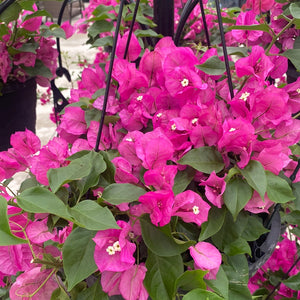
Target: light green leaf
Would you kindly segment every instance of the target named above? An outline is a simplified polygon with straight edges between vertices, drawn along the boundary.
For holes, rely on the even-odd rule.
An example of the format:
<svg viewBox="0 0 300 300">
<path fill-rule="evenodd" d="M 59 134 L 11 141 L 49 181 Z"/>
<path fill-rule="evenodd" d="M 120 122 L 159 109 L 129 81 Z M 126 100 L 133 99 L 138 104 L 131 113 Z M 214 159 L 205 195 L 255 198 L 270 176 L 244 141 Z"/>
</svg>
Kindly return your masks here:
<svg viewBox="0 0 300 300">
<path fill-rule="evenodd" d="M 228 30 L 254 30 L 268 32 L 270 31 L 270 27 L 266 24 L 260 24 L 258 25 L 236 25 L 228 27 Z"/>
<path fill-rule="evenodd" d="M 148 250 L 148 254 L 147 258 L 146 263 L 147 272 L 144 280 L 144 284 L 152 300 L 173 300 L 176 291 L 175 284 L 176 280 L 183 272 L 183 264 L 182 259 L 180 255 L 166 257 L 162 257 L 155 254 Z"/>
<path fill-rule="evenodd" d="M 17 198 L 18 205 L 23 209 L 28 212 L 37 213 L 48 213 L 53 214 L 59 216 L 68 220 L 72 220 L 70 215 L 67 210 L 67 208 L 61 200 L 53 193 L 47 189 L 43 187 L 34 187 L 26 190 L 21 193 Z"/>
<path fill-rule="evenodd" d="M 162 35 L 158 34 L 154 31 L 150 29 L 144 30 L 143 30 L 138 29 L 134 31 L 134 33 L 136 36 L 137 37 L 162 37 Z"/>
<path fill-rule="evenodd" d="M 199 241 L 203 241 L 217 233 L 221 228 L 224 222 L 226 213 L 226 209 L 224 207 L 220 209 L 214 206 L 210 209 L 208 217 L 208 221 L 204 222 L 201 226 L 201 232 L 199 237 Z"/>
<path fill-rule="evenodd" d="M 258 192 L 262 199 L 264 199 L 267 187 L 267 181 L 265 171 L 261 163 L 255 160 L 251 160 L 245 168 L 241 169 L 240 170 L 241 173 L 245 178 L 247 182 L 252 188 Z"/>
<path fill-rule="evenodd" d="M 95 176 L 95 172 L 100 174 L 106 169 L 106 165 L 100 153 L 97 153 L 91 150 L 90 152 L 76 159 L 71 161 L 71 162 L 68 166 L 55 169 L 50 169 L 47 174 L 47 175 L 52 192 L 56 192 L 62 185 L 75 180 L 79 180 L 91 174 L 92 177 Z M 85 183 L 83 183 L 83 190 L 87 190 L 90 180 L 94 184 L 93 178 L 87 178 Z"/>
<path fill-rule="evenodd" d="M 293 193 L 292 189 L 289 185 L 287 181 L 269 171 L 266 171 L 267 185 L 267 194 L 270 199 L 271 200 L 276 203 L 287 203 L 287 202 L 295 200 L 296 198 Z"/>
<path fill-rule="evenodd" d="M 291 13 L 294 18 L 299 19 L 300 19 L 300 3 L 294 2 L 296 3 L 291 3 L 289 7 Z"/>
<path fill-rule="evenodd" d="M 177 278 L 176 283 L 175 282 L 176 289 L 180 289 L 179 288 L 183 290 L 188 291 L 198 288 L 206 289 L 206 285 L 203 279 L 204 275 L 208 272 L 207 271 L 199 270 L 189 270 L 184 272 L 181 276 Z"/>
<path fill-rule="evenodd" d="M 89 276 L 97 270 L 97 267 L 94 260 L 94 256 L 95 244 L 92 239 L 95 235 L 97 231 L 91 231 L 83 228 L 77 227 L 71 233 L 67 238 L 65 242 L 62 250 L 63 258 L 63 265 L 66 278 L 68 285 L 68 291 L 70 291 L 75 285 L 83 280 Z"/>
<path fill-rule="evenodd" d="M 141 195 L 145 194 L 146 192 L 143 188 L 136 186 L 132 184 L 122 183 L 113 183 L 105 188 L 102 195 L 102 199 L 112 204 L 117 205 L 123 203 L 129 203 L 135 201 L 137 201 Z"/>
<path fill-rule="evenodd" d="M 278 54 L 287 57 L 293 64 L 298 71 L 300 71 L 300 62 L 299 58 L 300 54 L 300 49 L 289 49 L 280 54 Z"/>
<path fill-rule="evenodd" d="M 216 56 L 210 56 L 203 64 L 199 65 L 196 65 L 197 68 L 201 70 L 207 74 L 212 75 L 221 75 L 226 71 L 225 62 L 221 60 Z M 233 64 L 234 63 L 230 62 L 230 65 L 233 66 Z"/>
<path fill-rule="evenodd" d="M 220 295 L 226 299 L 228 299 L 229 282 L 225 272 L 224 271 L 222 265 L 221 265 L 217 274 L 215 280 L 204 280 L 209 288 Z"/>
<path fill-rule="evenodd" d="M 191 291 L 182 298 L 182 300 L 221 300 L 225 298 L 219 296 L 213 292 L 199 288 Z"/>
<path fill-rule="evenodd" d="M 19 3 L 18 2 L 14 2 L 6 8 L 0 15 L 0 21 L 2 21 L 8 24 L 10 22 L 18 19 L 20 13 L 22 9 Z"/>
<path fill-rule="evenodd" d="M 0 196 L 0 246 L 4 246 L 20 244 L 27 243 L 27 241 L 17 237 L 12 234 L 10 228 L 8 220 L 7 209 L 7 201 L 4 197 Z"/>
<path fill-rule="evenodd" d="M 252 188 L 245 181 L 245 180 L 239 177 L 235 177 L 228 182 L 226 186 L 226 189 L 223 196 L 224 200 L 224 202 L 226 206 L 233 216 L 234 220 L 236 220 L 237 216 L 239 213 L 245 206 L 248 202 L 252 196 Z"/>
<path fill-rule="evenodd" d="M 175 241 L 170 232 L 170 226 L 169 224 L 163 227 L 157 227 L 153 225 L 147 216 L 143 216 L 140 221 L 142 232 L 143 239 L 147 247 L 155 254 L 164 257 L 168 257 L 177 255 L 187 250 L 191 246 L 196 243 L 194 241 L 184 242 L 180 244 Z"/>
<path fill-rule="evenodd" d="M 201 172 L 203 172 L 209 174 L 213 172 L 214 171 L 217 173 L 221 171 L 224 167 L 224 164 L 223 159 L 220 153 L 216 150 L 214 148 L 205 146 L 206 147 L 201 147 L 196 149 L 192 149 L 179 160 L 178 163 L 184 165 L 188 165 L 192 167 Z"/>
<path fill-rule="evenodd" d="M 119 227 L 116 222 L 114 217 L 111 212 L 107 207 L 102 207 L 94 201 L 90 200 L 85 200 L 80 202 L 75 206 L 69 209 L 70 214 L 74 218 L 75 222 L 79 224 L 83 227 L 90 230 L 102 230 L 114 228 L 118 229 Z"/>
<path fill-rule="evenodd" d="M 99 20 L 97 21 L 96 21 L 89 27 L 88 32 L 92 37 L 96 37 L 101 33 L 107 32 L 111 32 L 113 28 L 113 23 L 111 23 L 105 20 Z"/>
<path fill-rule="evenodd" d="M 105 36 L 107 37 L 100 38 L 96 40 L 93 44 L 93 47 L 99 47 L 112 46 L 113 44 L 113 37 L 111 36 Z"/>
</svg>

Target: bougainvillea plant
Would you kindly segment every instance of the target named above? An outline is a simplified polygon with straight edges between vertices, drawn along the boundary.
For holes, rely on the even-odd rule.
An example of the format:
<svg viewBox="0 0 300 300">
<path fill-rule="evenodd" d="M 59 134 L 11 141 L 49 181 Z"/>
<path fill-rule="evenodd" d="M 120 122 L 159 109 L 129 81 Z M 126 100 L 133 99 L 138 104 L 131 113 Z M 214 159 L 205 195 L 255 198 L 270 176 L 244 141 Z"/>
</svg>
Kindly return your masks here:
<svg viewBox="0 0 300 300">
<path fill-rule="evenodd" d="M 266 8 L 261 6 L 257 18 L 247 17 L 247 25 L 237 25 L 227 34 L 244 46 L 232 50 L 235 56 L 231 64 L 234 94 L 231 98 L 222 54 L 218 54 L 218 47 L 195 52 L 190 47 L 177 47 L 169 36 L 162 38 L 152 50 L 142 49 L 135 34 L 131 39 L 127 59 L 123 59 L 126 40 L 125 33 L 118 41 L 108 97 L 108 102 L 99 144 L 99 128 L 102 115 L 109 62 L 99 59 L 106 56 L 101 52 L 94 65 L 84 68 L 78 88 L 71 91 L 70 103 L 60 117 L 58 135 L 42 147 L 37 136 L 30 131 L 18 132 L 11 136 L 11 149 L 0 153 L 0 177 L 1 181 L 0 212 L 0 283 L 4 294 L 8 290 L 10 299 L 107 299 L 117 294 L 124 300 L 149 299 L 298 299 L 300 268 L 297 242 L 300 209 L 299 188 L 300 175 L 295 173 L 299 152 L 300 122 L 297 118 L 300 104 L 300 80 L 287 84 L 284 74 L 287 70 L 287 57 L 297 64 L 300 60 L 283 47 L 276 50 L 277 43 L 290 28 L 299 34 L 299 4 L 267 2 L 272 6 Z M 283 223 L 290 225 L 288 233 L 284 233 L 269 261 L 249 281 L 249 269 L 253 253 L 251 245 L 269 233 L 266 223 L 270 222 L 279 205 Z M 10 179 L 15 173 L 27 171 L 28 177 L 16 192 L 11 187 Z M 258 1 L 248 1 L 241 14 L 249 14 L 256 9 Z M 273 20 L 287 22 L 284 30 L 276 30 Z M 244 34 L 252 37 L 245 42 L 240 40 Z M 267 22 L 266 10 L 270 10 L 271 21 Z M 263 27 L 256 25 L 264 19 Z"/>
</svg>

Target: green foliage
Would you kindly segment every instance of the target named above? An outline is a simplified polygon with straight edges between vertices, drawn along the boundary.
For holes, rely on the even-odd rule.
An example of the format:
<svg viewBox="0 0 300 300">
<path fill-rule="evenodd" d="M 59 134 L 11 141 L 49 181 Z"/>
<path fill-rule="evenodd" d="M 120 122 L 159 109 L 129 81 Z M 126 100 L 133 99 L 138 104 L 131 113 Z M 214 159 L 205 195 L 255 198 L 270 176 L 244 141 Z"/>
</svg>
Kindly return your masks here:
<svg viewBox="0 0 300 300">
<path fill-rule="evenodd" d="M 94 254 L 95 244 L 92 239 L 95 235 L 97 231 L 91 231 L 79 227 L 75 228 L 65 241 L 62 251 L 63 255 L 63 265 L 68 285 L 68 291 L 70 291 L 75 285 L 83 280 L 96 271 L 97 267 L 94 260 Z"/>
<path fill-rule="evenodd" d="M 203 172 L 209 174 L 213 172 L 214 171 L 217 173 L 221 171 L 224 167 L 224 163 L 221 155 L 218 151 L 211 147 L 205 147 L 207 146 L 198 148 L 191 150 L 181 158 L 178 162 L 179 163 L 183 165 L 188 165 L 201 172 Z"/>
<path fill-rule="evenodd" d="M 195 66 L 207 74 L 212 75 L 222 75 L 226 71 L 225 62 L 221 60 L 216 56 L 210 56 L 203 64 Z M 234 66 L 232 62 L 229 63 L 231 64 L 229 65 Z"/>
</svg>

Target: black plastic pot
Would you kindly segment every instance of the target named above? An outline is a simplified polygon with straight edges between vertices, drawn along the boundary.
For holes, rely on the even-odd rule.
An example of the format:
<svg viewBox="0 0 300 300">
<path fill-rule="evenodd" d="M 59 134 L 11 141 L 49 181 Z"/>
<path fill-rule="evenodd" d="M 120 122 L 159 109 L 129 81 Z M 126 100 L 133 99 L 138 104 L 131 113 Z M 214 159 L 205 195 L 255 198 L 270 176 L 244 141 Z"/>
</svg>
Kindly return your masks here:
<svg viewBox="0 0 300 300">
<path fill-rule="evenodd" d="M 24 131 L 26 128 L 34 132 L 35 132 L 36 117 L 36 104 L 37 100 L 36 87 L 36 83 L 35 78 L 31 78 L 24 83 L 18 82 L 14 82 L 5 84 L 2 90 L 2 96 L 0 96 L 0 151 L 6 150 L 11 147 L 10 142 L 10 136 L 17 131 Z"/>
</svg>

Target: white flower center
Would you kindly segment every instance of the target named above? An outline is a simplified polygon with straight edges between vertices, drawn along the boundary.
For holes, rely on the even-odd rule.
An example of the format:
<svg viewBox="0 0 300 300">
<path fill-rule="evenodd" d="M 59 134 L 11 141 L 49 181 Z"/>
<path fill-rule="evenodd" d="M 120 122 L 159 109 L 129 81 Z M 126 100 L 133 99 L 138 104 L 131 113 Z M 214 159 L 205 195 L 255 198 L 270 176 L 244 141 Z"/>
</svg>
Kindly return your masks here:
<svg viewBox="0 0 300 300">
<path fill-rule="evenodd" d="M 181 85 L 184 87 L 188 86 L 189 82 L 189 80 L 185 78 L 181 81 Z"/>
<path fill-rule="evenodd" d="M 133 142 L 132 138 L 126 138 L 125 141 L 132 142 Z"/>
<path fill-rule="evenodd" d="M 174 123 L 171 127 L 171 128 L 173 131 L 176 130 L 176 125 Z"/>
<path fill-rule="evenodd" d="M 106 248 L 106 252 L 110 255 L 114 255 L 116 251 L 115 250 L 113 246 L 109 246 Z"/>
<path fill-rule="evenodd" d="M 247 100 L 250 95 L 250 93 L 248 92 L 244 92 L 240 97 L 239 99 L 246 101 L 247 101 Z"/>
<path fill-rule="evenodd" d="M 199 208 L 198 206 L 193 206 L 193 212 L 196 216 L 197 215 L 200 213 Z"/>
<path fill-rule="evenodd" d="M 236 128 L 230 128 L 229 131 L 230 132 L 236 131 Z"/>
<path fill-rule="evenodd" d="M 162 115 L 162 113 L 159 113 L 156 115 L 159 119 Z"/>
<path fill-rule="evenodd" d="M 199 118 L 194 118 L 191 122 L 193 125 L 197 123 L 198 119 Z"/>
<path fill-rule="evenodd" d="M 138 96 L 137 99 L 138 101 L 142 101 L 143 97 L 142 95 Z"/>
<path fill-rule="evenodd" d="M 121 250 L 120 244 L 119 241 L 117 241 L 113 244 L 113 248 L 115 252 L 120 252 Z"/>
<path fill-rule="evenodd" d="M 299 88 L 296 90 L 299 95 L 300 93 L 300 88 Z"/>
</svg>

